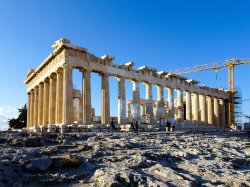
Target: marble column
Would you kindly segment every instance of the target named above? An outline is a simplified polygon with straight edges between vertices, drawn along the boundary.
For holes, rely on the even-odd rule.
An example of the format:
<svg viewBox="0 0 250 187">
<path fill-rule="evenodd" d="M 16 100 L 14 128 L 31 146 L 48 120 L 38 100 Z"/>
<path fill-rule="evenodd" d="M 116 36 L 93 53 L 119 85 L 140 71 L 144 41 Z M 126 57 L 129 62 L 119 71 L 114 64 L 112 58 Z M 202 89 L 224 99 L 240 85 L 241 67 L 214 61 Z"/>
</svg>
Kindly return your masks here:
<svg viewBox="0 0 250 187">
<path fill-rule="evenodd" d="M 65 64 L 63 68 L 63 123 L 65 124 L 69 124 L 73 123 L 73 94 L 72 71 L 72 67 L 68 66 L 70 65 Z"/>
<path fill-rule="evenodd" d="M 183 94 L 182 90 L 177 90 L 177 106 L 178 110 L 177 119 L 180 123 L 181 122 L 183 121 L 183 115 L 184 111 L 183 110 Z"/>
<path fill-rule="evenodd" d="M 110 103 L 109 86 L 109 75 L 107 74 L 103 74 L 102 77 L 102 89 L 101 93 L 102 91 L 101 100 L 101 123 L 104 124 L 109 124 L 110 122 Z"/>
<path fill-rule="evenodd" d="M 126 119 L 126 100 L 125 83 L 125 79 L 123 78 L 117 78 L 118 82 L 118 123 L 121 124 L 125 124 L 127 122 Z"/>
<path fill-rule="evenodd" d="M 146 105 L 141 103 L 140 102 L 141 106 L 140 104 L 142 110 L 141 113 L 141 115 L 144 115 L 145 117 L 146 113 Z"/>
<path fill-rule="evenodd" d="M 154 119 L 153 106 L 152 91 L 152 85 L 148 83 L 144 83 L 146 88 L 146 114 L 149 114 L 150 118 L 150 124 L 153 124 L 154 123 Z"/>
<path fill-rule="evenodd" d="M 31 96 L 30 111 L 30 116 L 29 125 L 30 123 L 29 127 L 33 127 L 34 123 L 32 122 L 34 122 L 33 118 L 34 120 L 34 90 L 33 88 L 30 92 Z"/>
<path fill-rule="evenodd" d="M 82 73 L 82 122 L 86 124 L 91 124 L 92 122 L 92 115 L 91 98 L 91 78 L 90 80 L 91 72 L 88 70 L 81 69 Z"/>
<path fill-rule="evenodd" d="M 191 97 L 191 93 L 188 91 L 186 91 L 186 120 L 190 122 L 192 121 L 192 110 Z"/>
<path fill-rule="evenodd" d="M 140 110 L 140 91 L 139 82 L 135 81 L 132 81 L 133 87 L 133 117 L 136 121 L 137 119 L 139 124 L 140 122 L 141 113 Z"/>
<path fill-rule="evenodd" d="M 43 101 L 44 83 L 40 83 L 39 86 L 39 93 L 38 108 L 38 125 L 42 125 L 43 123 Z"/>
<path fill-rule="evenodd" d="M 33 126 L 38 124 L 38 93 L 39 89 L 38 91 L 39 87 L 37 85 L 34 90 L 34 113 L 33 122 Z"/>
<path fill-rule="evenodd" d="M 159 120 L 165 118 L 164 111 L 164 104 L 165 106 L 164 100 L 164 96 L 163 87 L 159 85 L 157 85 L 157 99 L 156 112 L 156 116 L 157 120 Z"/>
<path fill-rule="evenodd" d="M 130 120 L 131 112 L 131 106 L 129 105 L 131 105 L 129 101 L 128 100 L 127 105 L 126 116 L 128 120 Z"/>
<path fill-rule="evenodd" d="M 219 99 L 219 103 L 220 117 L 220 124 L 221 126 L 225 126 L 225 103 L 223 99 Z"/>
<path fill-rule="evenodd" d="M 202 124 L 207 124 L 207 120 L 206 105 L 206 99 L 205 95 L 201 94 L 199 95 L 200 111 L 200 120 Z"/>
<path fill-rule="evenodd" d="M 46 78 L 44 81 L 44 92 L 43 97 L 44 95 L 43 100 L 43 125 L 47 124 L 49 123 L 48 119 L 49 113 L 49 78 Z"/>
<path fill-rule="evenodd" d="M 31 113 L 30 115 L 31 111 L 31 92 L 28 92 L 27 96 L 28 95 L 27 113 L 27 123 L 26 127 L 29 128 L 30 126 L 30 117 Z"/>
<path fill-rule="evenodd" d="M 60 67 L 57 71 L 56 86 L 56 120 L 55 120 L 57 124 L 63 123 L 62 122 L 62 116 L 63 100 L 63 93 L 62 95 L 63 91 L 63 71 Z"/>
<path fill-rule="evenodd" d="M 220 126 L 220 120 L 219 116 L 220 118 L 219 113 L 219 103 L 218 98 L 214 97 L 213 101 L 215 102 L 213 102 L 214 106 L 214 122 L 216 126 Z"/>
<path fill-rule="evenodd" d="M 193 93 L 192 96 L 192 108 L 193 118 L 192 118 L 194 123 L 199 123 L 199 100 L 198 95 L 197 93 Z"/>
<path fill-rule="evenodd" d="M 213 109 L 212 100 L 211 96 L 206 96 L 207 106 L 207 121 L 209 125 L 212 125 L 213 123 Z"/>
<path fill-rule="evenodd" d="M 168 92 L 168 106 L 169 104 L 168 112 L 169 110 L 168 114 L 168 118 L 173 119 L 174 119 L 174 98 L 173 89 L 171 88 L 167 88 Z"/>
<path fill-rule="evenodd" d="M 56 73 L 55 75 L 54 73 L 50 75 L 50 79 L 49 94 L 49 124 L 55 124 L 56 108 Z"/>
</svg>

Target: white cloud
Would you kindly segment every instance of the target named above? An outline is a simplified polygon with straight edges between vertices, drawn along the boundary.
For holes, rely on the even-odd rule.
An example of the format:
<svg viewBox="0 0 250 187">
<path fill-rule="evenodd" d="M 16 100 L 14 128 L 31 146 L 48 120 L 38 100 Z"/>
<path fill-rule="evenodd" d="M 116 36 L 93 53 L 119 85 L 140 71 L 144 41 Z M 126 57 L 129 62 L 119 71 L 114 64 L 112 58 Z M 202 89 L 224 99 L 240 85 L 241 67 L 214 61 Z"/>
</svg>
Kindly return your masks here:
<svg viewBox="0 0 250 187">
<path fill-rule="evenodd" d="M 18 111 L 17 107 L 7 106 L 0 106 L 0 130 L 7 130 L 8 128 L 8 122 L 7 122 L 9 118 L 16 118 L 18 115 Z"/>
<path fill-rule="evenodd" d="M 3 130 L 7 130 L 8 128 L 8 118 L 1 116 L 0 117 L 0 131 Z"/>
<path fill-rule="evenodd" d="M 17 107 L 7 106 L 0 106 L 0 116 L 2 116 L 6 118 L 16 118 L 18 115 L 18 111 Z"/>
</svg>

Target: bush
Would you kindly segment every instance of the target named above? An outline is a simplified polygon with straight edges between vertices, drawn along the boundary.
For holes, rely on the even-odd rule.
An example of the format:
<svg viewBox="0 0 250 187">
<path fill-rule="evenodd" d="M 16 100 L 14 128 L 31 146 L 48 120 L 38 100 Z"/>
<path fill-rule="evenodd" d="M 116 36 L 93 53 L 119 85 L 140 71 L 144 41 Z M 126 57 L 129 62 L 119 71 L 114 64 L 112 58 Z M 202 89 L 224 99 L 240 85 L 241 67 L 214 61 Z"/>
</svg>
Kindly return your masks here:
<svg viewBox="0 0 250 187">
<path fill-rule="evenodd" d="M 21 129 L 27 126 L 27 106 L 26 104 L 20 109 L 18 109 L 19 113 L 19 116 L 17 118 L 13 118 L 8 120 L 9 126 L 11 128 L 17 129 Z"/>
</svg>

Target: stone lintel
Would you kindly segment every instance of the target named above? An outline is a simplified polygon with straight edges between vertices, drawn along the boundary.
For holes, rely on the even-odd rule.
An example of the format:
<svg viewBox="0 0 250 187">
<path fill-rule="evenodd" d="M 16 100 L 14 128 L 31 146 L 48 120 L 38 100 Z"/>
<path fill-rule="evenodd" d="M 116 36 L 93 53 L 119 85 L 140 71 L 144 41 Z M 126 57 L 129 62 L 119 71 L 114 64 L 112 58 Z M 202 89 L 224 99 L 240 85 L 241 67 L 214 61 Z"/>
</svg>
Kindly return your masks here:
<svg viewBox="0 0 250 187">
<path fill-rule="evenodd" d="M 149 72 L 154 72 L 158 71 L 154 68 L 153 68 L 146 66 L 142 66 L 137 69 L 139 70 L 145 70 Z"/>
<path fill-rule="evenodd" d="M 115 59 L 115 57 L 114 57 L 106 54 L 102 56 L 101 59 L 111 61 Z"/>
<path fill-rule="evenodd" d="M 166 87 L 171 87 L 175 88 L 182 87 L 186 90 L 194 90 L 206 93 L 212 92 L 211 95 L 218 96 L 222 98 L 228 98 L 228 94 L 224 90 L 220 89 L 215 89 L 218 91 L 213 91 L 210 89 L 205 90 L 199 86 L 194 85 L 189 88 L 188 85 L 184 85 L 186 80 L 188 82 L 187 78 L 182 76 L 162 71 L 157 72 L 151 74 L 151 73 L 143 75 L 142 72 L 135 69 L 133 70 L 134 62 L 129 62 L 124 64 L 125 68 L 114 65 L 110 63 L 106 63 L 103 65 L 111 67 L 107 73 L 110 73 L 111 70 L 115 72 L 110 74 L 112 76 L 123 76 L 127 70 L 128 76 L 124 76 L 124 78 L 129 79 L 136 80 L 141 82 L 148 81 L 152 79 L 152 84 L 166 85 Z M 88 52 L 87 49 L 72 45 L 69 40 L 65 39 L 61 39 L 56 41 L 57 47 L 43 62 L 36 70 L 34 70 L 27 75 L 25 82 L 27 84 L 48 64 L 59 54 L 62 53 L 62 58 L 65 58 L 64 49 L 72 49 L 77 51 Z M 97 57 L 87 52 L 87 58 L 88 63 L 92 62 L 91 58 L 88 57 L 91 56 L 97 58 L 99 63 L 104 59 L 112 60 L 113 58 L 108 55 L 101 57 Z M 150 71 L 156 71 L 155 69 L 147 66 L 143 66 L 138 69 Z M 93 67 L 90 71 L 106 73 L 107 69 L 106 71 L 104 67 L 102 67 L 96 71 Z M 198 84 L 198 81 L 192 80 L 192 82 Z"/>
<path fill-rule="evenodd" d="M 189 83 L 199 84 L 200 82 L 196 80 L 191 79 L 189 79 L 187 80 L 185 81 Z"/>
<path fill-rule="evenodd" d="M 135 63 L 133 62 L 128 62 L 123 65 L 128 66 L 132 66 L 133 67 Z"/>
<path fill-rule="evenodd" d="M 61 38 L 61 39 L 54 41 L 56 42 L 52 45 L 52 49 L 53 47 L 54 49 L 58 47 L 59 45 L 64 44 L 70 44 L 70 40 L 65 38 Z"/>
</svg>

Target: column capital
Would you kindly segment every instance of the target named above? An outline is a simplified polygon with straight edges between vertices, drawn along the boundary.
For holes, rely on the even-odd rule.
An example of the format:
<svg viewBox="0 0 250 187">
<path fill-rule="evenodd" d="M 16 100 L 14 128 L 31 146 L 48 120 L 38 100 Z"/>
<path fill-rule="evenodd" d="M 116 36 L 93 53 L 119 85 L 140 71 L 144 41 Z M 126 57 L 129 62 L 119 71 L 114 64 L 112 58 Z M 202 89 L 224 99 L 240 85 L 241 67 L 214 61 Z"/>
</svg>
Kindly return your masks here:
<svg viewBox="0 0 250 187">
<path fill-rule="evenodd" d="M 55 79 L 56 77 L 56 72 L 55 74 L 54 72 L 50 74 L 49 77 L 51 79 Z"/>
<path fill-rule="evenodd" d="M 40 82 L 38 85 L 40 86 L 41 84 L 41 86 L 44 85 L 44 82 Z"/>
<path fill-rule="evenodd" d="M 143 82 L 143 85 L 147 86 L 151 86 L 152 84 L 147 82 Z"/>
<path fill-rule="evenodd" d="M 46 77 L 43 82 L 45 83 L 49 83 L 49 77 Z"/>
<path fill-rule="evenodd" d="M 83 68 L 79 68 L 79 71 L 83 73 L 90 73 L 93 72 L 89 69 Z"/>
<path fill-rule="evenodd" d="M 169 89 L 173 90 L 174 88 L 169 86 L 164 88 Z"/>
<path fill-rule="evenodd" d="M 72 69 L 74 68 L 70 65 L 66 63 L 64 63 L 62 67 L 65 69 Z"/>
<path fill-rule="evenodd" d="M 56 71 L 57 74 L 62 74 L 63 72 L 63 68 L 59 67 Z"/>
<path fill-rule="evenodd" d="M 118 77 L 118 76 L 114 78 L 118 81 L 126 80 L 125 79 L 124 77 Z"/>
<path fill-rule="evenodd" d="M 135 79 L 128 80 L 132 83 L 139 83 L 139 81 Z"/>
<path fill-rule="evenodd" d="M 109 77 L 111 75 L 107 73 L 99 73 L 99 76 L 105 77 Z"/>
</svg>

